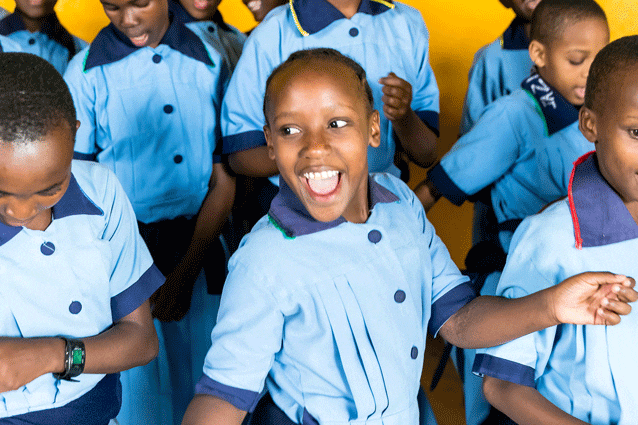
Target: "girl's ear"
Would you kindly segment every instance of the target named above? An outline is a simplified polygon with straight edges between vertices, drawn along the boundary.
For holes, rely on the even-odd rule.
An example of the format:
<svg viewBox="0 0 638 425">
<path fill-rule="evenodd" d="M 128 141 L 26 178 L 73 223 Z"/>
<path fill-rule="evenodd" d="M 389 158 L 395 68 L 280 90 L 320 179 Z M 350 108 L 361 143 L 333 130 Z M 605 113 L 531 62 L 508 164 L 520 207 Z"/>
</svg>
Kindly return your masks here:
<svg viewBox="0 0 638 425">
<path fill-rule="evenodd" d="M 373 110 L 369 118 L 369 126 L 370 130 L 369 137 L 369 146 L 376 147 L 380 146 L 380 116 L 378 110 Z"/>
<path fill-rule="evenodd" d="M 589 141 L 593 143 L 597 143 L 597 116 L 595 112 L 588 108 L 584 106 L 582 106 L 579 113 L 579 128 L 581 132 L 585 137 Z"/>
<path fill-rule="evenodd" d="M 543 68 L 546 63 L 546 46 L 537 40 L 531 40 L 529 47 L 529 53 L 530 57 L 534 63 L 538 68 Z"/>
<path fill-rule="evenodd" d="M 268 155 L 271 160 L 275 160 L 274 148 L 272 143 L 271 132 L 270 127 L 266 124 L 263 128 L 265 138 L 267 143 L 267 147 Z"/>
</svg>

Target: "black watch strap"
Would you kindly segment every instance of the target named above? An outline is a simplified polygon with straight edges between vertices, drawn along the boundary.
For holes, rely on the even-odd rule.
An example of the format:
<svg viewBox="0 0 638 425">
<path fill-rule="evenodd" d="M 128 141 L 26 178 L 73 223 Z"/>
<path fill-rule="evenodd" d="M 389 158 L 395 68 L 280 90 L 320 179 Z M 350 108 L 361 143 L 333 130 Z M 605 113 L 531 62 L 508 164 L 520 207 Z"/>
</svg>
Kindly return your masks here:
<svg viewBox="0 0 638 425">
<path fill-rule="evenodd" d="M 58 379 L 68 380 L 70 381 L 74 379 L 71 379 L 78 376 L 83 372 L 85 363 L 85 346 L 82 340 L 65 338 L 66 337 L 59 337 L 65 341 L 65 369 L 64 373 L 53 373 L 54 377 Z"/>
</svg>

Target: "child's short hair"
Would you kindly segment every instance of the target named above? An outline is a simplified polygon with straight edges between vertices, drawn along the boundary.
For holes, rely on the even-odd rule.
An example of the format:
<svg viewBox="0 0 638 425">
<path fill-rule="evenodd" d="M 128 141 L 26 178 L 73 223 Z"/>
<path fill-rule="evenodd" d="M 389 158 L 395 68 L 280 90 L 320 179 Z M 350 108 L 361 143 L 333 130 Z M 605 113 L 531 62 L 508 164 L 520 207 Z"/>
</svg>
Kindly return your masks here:
<svg viewBox="0 0 638 425">
<path fill-rule="evenodd" d="M 609 91 L 609 85 L 616 83 L 610 76 L 620 71 L 623 71 L 630 67 L 638 65 L 638 35 L 633 35 L 618 39 L 605 47 L 599 52 L 592 63 L 587 80 L 585 96 L 585 106 L 591 110 L 595 110 L 598 105 L 600 94 Z"/>
<path fill-rule="evenodd" d="M 63 78 L 55 68 L 45 60 L 35 55 L 24 53 L 0 53 L 0 141 L 6 143 L 22 142 L 26 143 L 42 139 L 50 129 L 65 121 L 69 123 L 74 133 L 76 129 L 76 113 L 70 92 Z"/>
<path fill-rule="evenodd" d="M 593 0 L 542 0 L 536 8 L 532 16 L 530 36 L 532 40 L 536 40 L 543 44 L 547 45 L 561 36 L 567 24 L 573 24 L 587 19 L 598 18 L 608 22 L 604 10 Z"/>
<path fill-rule="evenodd" d="M 369 111 L 372 111 L 374 107 L 374 101 L 372 91 L 369 85 L 366 77 L 366 73 L 359 63 L 349 57 L 334 49 L 328 48 L 316 48 L 314 49 L 308 49 L 300 50 L 291 54 L 286 61 L 282 63 L 274 69 L 268 78 L 266 84 L 266 88 L 264 98 L 263 111 L 267 123 L 268 117 L 268 110 L 270 106 L 271 98 L 269 90 L 271 83 L 275 76 L 295 62 L 303 60 L 320 60 L 337 62 L 351 68 L 361 83 L 368 102 Z"/>
</svg>

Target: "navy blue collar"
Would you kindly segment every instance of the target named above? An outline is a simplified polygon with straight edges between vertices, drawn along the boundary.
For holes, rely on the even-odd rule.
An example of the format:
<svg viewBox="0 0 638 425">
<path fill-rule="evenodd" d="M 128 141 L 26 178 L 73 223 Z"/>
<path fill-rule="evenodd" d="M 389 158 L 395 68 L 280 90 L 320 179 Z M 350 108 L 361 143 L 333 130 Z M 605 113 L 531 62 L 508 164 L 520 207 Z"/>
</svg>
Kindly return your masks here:
<svg viewBox="0 0 638 425">
<path fill-rule="evenodd" d="M 128 37 L 121 32 L 111 23 L 100 31 L 90 46 L 85 62 L 84 72 L 94 67 L 109 64 L 120 60 L 134 52 L 145 47 L 138 47 L 133 44 Z M 211 66 L 215 66 L 208 54 L 205 46 L 199 37 L 198 37 L 181 22 L 173 18 L 173 13 L 169 11 L 170 24 L 160 43 L 167 45 L 173 49 L 178 51 L 187 56 Z"/>
<path fill-rule="evenodd" d="M 69 185 L 65 193 L 55 206 L 53 206 L 52 211 L 53 216 L 55 220 L 74 215 L 102 215 L 105 213 L 91 201 L 84 193 L 72 173 L 70 180 Z M 0 247 L 19 233 L 24 228 L 10 226 L 0 222 Z"/>
<path fill-rule="evenodd" d="M 179 0 L 173 0 L 168 2 L 169 9 L 174 15 L 174 20 L 185 24 L 197 21 L 193 16 L 189 14 L 187 10 L 182 6 Z M 227 25 L 218 9 L 216 11 L 211 21 L 217 25 L 217 26 L 226 31 L 232 31 L 232 29 Z"/>
<path fill-rule="evenodd" d="M 335 21 L 346 18 L 341 12 L 326 0 L 290 0 L 290 9 L 295 19 L 296 26 L 302 35 L 306 36 L 320 31 Z M 393 0 L 362 0 L 357 13 L 364 13 L 375 16 L 394 8 Z"/>
<path fill-rule="evenodd" d="M 527 22 L 523 19 L 517 16 L 511 23 L 501 37 L 501 45 L 504 50 L 528 50 L 530 41 L 526 34 L 524 26 Z"/>
<path fill-rule="evenodd" d="M 619 196 L 603 177 L 599 170 L 595 152 L 590 152 L 577 160 L 572 171 L 568 191 L 568 199 L 573 222 L 577 248 L 601 246 L 638 238 L 638 226 L 630 213 Z"/>
<path fill-rule="evenodd" d="M 533 97 L 540 108 L 546 125 L 547 133 L 550 136 L 559 131 L 578 121 L 579 109 L 570 103 L 557 91 L 542 79 L 538 73 L 535 73 L 524 80 L 521 87 Z"/>
<path fill-rule="evenodd" d="M 318 221 L 311 216 L 286 182 L 280 177 L 280 188 L 278 193 L 272 201 L 268 215 L 270 220 L 289 238 L 310 234 L 335 227 L 347 221 L 342 217 L 330 222 L 322 222 Z M 375 181 L 373 178 L 369 177 L 368 182 L 368 190 L 372 208 L 379 203 L 389 203 L 398 201 L 399 199 L 396 195 Z"/>
<path fill-rule="evenodd" d="M 69 60 L 77 53 L 73 37 L 61 24 L 58 19 L 56 14 L 52 13 L 45 18 L 41 26 L 40 32 L 46 35 L 53 40 L 67 49 L 69 53 L 68 58 Z M 0 35 L 7 36 L 15 32 L 22 31 L 27 31 L 19 12 L 14 12 L 0 21 Z"/>
</svg>

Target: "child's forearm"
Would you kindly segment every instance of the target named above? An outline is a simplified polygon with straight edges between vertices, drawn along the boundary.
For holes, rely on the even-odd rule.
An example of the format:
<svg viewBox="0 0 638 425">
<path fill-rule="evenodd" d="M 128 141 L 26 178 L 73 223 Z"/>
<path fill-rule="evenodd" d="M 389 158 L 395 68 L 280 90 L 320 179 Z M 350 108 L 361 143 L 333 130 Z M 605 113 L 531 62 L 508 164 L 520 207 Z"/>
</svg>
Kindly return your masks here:
<svg viewBox="0 0 638 425">
<path fill-rule="evenodd" d="M 260 146 L 258 147 L 236 152 L 229 155 L 229 164 L 232 170 L 237 174 L 252 177 L 269 177 L 279 173 L 277 166 L 274 160 L 270 159 L 267 146 Z"/>
<path fill-rule="evenodd" d="M 407 154 L 411 161 L 424 168 L 431 166 L 437 160 L 437 135 L 418 117 L 414 111 L 410 109 L 404 118 L 400 120 L 393 121 L 393 128 L 398 137 L 402 147 Z"/>
<path fill-rule="evenodd" d="M 633 288 L 635 281 L 627 277 L 606 272 L 588 272 L 570 277 L 559 284 L 520 298 L 512 299 L 488 296 L 480 296 L 457 311 L 440 329 L 441 335 L 451 343 L 463 348 L 475 348 L 488 347 L 501 344 L 524 335 L 562 323 L 581 324 L 585 325 L 592 324 L 612 325 L 620 322 L 620 315 L 626 315 L 632 310 L 628 303 L 638 300 L 638 294 Z"/>
<path fill-rule="evenodd" d="M 240 425 L 246 415 L 246 412 L 238 409 L 231 404 L 225 401 L 215 397 L 207 395 L 197 394 L 190 403 L 183 419 L 182 425 Z"/>
<path fill-rule="evenodd" d="M 86 359 L 84 373 L 114 373 L 147 363 L 158 354 L 158 341 L 150 314 L 150 309 L 147 300 L 142 306 L 116 323 L 106 331 L 96 336 L 81 339 L 85 345 Z M 63 373 L 65 369 L 65 341 L 58 337 L 28 338 L 18 338 L 0 337 L 0 393 L 16 389 L 47 373 Z"/>
<path fill-rule="evenodd" d="M 586 423 L 566 413 L 557 407 L 533 388 L 486 376 L 483 382 L 483 391 L 488 402 L 519 425 L 535 425 L 539 424 L 550 425 L 582 425 Z"/>
</svg>

